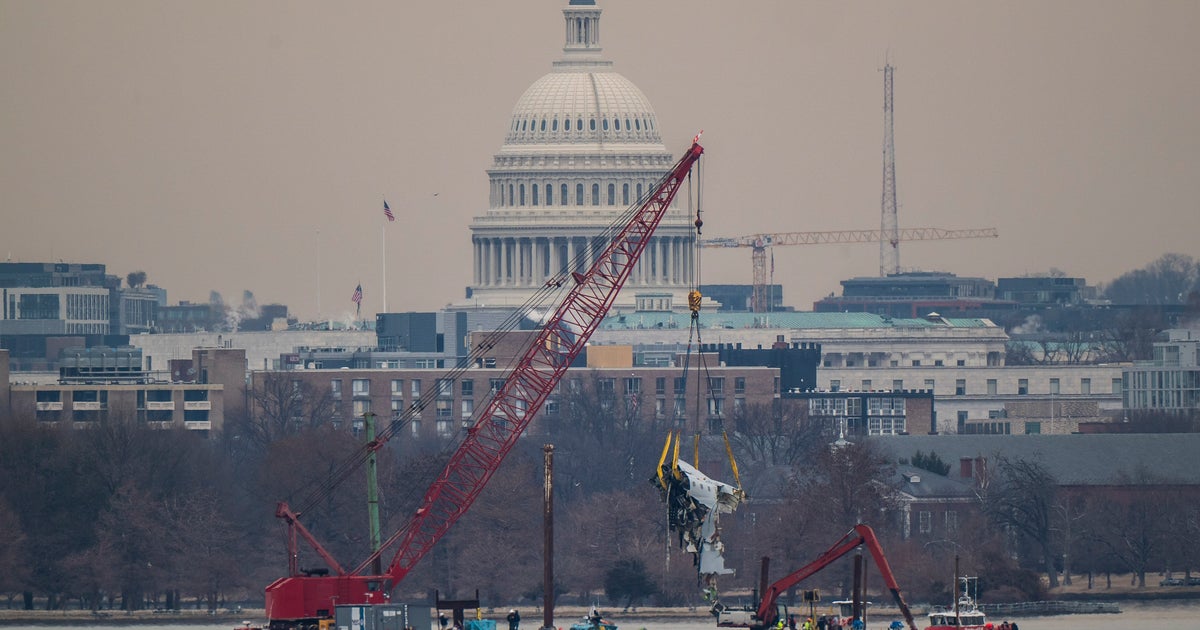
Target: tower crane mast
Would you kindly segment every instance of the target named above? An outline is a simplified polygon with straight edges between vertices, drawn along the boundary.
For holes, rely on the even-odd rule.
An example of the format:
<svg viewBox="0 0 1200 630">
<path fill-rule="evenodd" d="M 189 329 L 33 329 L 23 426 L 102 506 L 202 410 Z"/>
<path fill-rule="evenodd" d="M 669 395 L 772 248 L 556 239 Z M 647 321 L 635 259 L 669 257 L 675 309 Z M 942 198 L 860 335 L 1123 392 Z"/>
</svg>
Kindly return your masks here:
<svg viewBox="0 0 1200 630">
<path fill-rule="evenodd" d="M 475 418 L 465 437 L 406 524 L 355 569 L 346 571 L 299 521 L 300 514 L 281 502 L 275 512 L 288 526 L 289 574 L 266 587 L 266 612 L 272 630 L 306 630 L 327 624 L 335 604 L 371 604 L 387 602 L 391 592 L 469 508 L 605 316 L 688 174 L 703 152 L 698 134 L 687 152 L 640 203 L 626 223 L 614 230 L 614 235 L 587 271 L 562 274 L 548 281 L 556 287 L 572 283 L 567 295 L 528 343 L 501 386 Z M 297 537 L 303 538 L 328 565 L 328 569 L 300 571 L 297 562 Z M 396 547 L 393 559 L 381 574 L 368 573 L 384 551 Z M 363 447 L 376 450 L 382 446 L 382 438 Z"/>
<path fill-rule="evenodd" d="M 767 249 L 775 246 L 878 242 L 885 243 L 894 239 L 900 241 L 937 240 L 976 238 L 997 238 L 998 234 L 997 228 L 951 230 L 927 227 L 901 229 L 893 231 L 885 229 L 875 230 L 854 230 L 763 233 L 737 237 L 703 239 L 698 242 L 702 248 L 752 247 L 753 287 L 751 308 L 752 312 L 767 312 L 769 304 L 767 293 L 769 278 L 767 259 Z"/>
</svg>

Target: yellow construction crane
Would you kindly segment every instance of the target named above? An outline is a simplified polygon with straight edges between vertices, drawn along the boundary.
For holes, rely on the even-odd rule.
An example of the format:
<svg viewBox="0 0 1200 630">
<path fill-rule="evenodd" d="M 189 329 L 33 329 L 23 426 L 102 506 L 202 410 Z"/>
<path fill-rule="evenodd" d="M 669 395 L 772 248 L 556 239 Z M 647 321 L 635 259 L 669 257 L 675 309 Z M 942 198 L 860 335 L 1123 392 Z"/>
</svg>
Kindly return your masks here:
<svg viewBox="0 0 1200 630">
<path fill-rule="evenodd" d="M 701 239 L 699 245 L 706 248 L 752 247 L 753 287 L 751 306 L 753 312 L 766 312 L 768 307 L 767 288 L 769 282 L 766 250 L 774 246 L 877 242 L 893 241 L 883 230 L 842 230 L 838 231 L 770 233 L 756 234 L 738 237 Z M 997 238 L 999 233 L 996 228 L 949 230 L 937 228 L 910 228 L 897 230 L 896 241 L 938 240 L 976 238 Z M 881 265 L 881 271 L 896 273 L 898 269 L 885 270 Z"/>
</svg>

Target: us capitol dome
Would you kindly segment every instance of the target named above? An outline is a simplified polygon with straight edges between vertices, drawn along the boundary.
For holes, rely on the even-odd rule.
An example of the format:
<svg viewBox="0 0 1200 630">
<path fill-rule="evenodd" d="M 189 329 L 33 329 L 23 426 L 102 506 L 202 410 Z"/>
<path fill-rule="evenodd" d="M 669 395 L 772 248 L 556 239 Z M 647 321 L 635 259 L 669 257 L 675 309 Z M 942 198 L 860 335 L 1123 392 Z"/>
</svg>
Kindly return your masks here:
<svg viewBox="0 0 1200 630">
<path fill-rule="evenodd" d="M 485 214 L 475 217 L 470 226 L 474 254 L 473 283 L 467 290 L 467 304 L 483 307 L 519 306 L 559 271 L 584 271 L 604 247 L 592 240 L 649 191 L 678 159 L 662 143 L 655 113 L 645 94 L 604 60 L 599 42 L 601 10 L 593 0 L 571 0 L 564 10 L 565 40 L 562 59 L 554 62 L 551 71 L 533 83 L 516 102 L 504 142 L 487 172 L 490 184 L 489 206 Z M 687 310 L 687 293 L 693 282 L 695 230 L 685 202 L 687 191 L 681 189 L 615 301 L 612 310 Z"/>
</svg>

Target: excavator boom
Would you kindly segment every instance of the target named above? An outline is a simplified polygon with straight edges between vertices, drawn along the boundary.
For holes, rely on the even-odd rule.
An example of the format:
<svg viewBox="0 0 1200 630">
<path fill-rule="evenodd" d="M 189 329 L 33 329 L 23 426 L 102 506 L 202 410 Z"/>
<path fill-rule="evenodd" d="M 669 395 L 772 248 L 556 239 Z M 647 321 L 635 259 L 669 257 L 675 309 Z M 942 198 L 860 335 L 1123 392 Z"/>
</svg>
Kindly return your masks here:
<svg viewBox="0 0 1200 630">
<path fill-rule="evenodd" d="M 840 540 L 810 563 L 773 583 L 765 589 L 757 609 L 751 619 L 738 618 L 737 611 L 729 611 L 724 622 L 718 615 L 718 625 L 725 626 L 748 627 L 758 629 L 768 628 L 778 621 L 777 602 L 780 595 L 861 545 L 866 546 L 910 629 L 917 630 L 912 614 L 904 600 L 881 547 L 872 529 L 864 524 L 857 525 Z"/>
</svg>

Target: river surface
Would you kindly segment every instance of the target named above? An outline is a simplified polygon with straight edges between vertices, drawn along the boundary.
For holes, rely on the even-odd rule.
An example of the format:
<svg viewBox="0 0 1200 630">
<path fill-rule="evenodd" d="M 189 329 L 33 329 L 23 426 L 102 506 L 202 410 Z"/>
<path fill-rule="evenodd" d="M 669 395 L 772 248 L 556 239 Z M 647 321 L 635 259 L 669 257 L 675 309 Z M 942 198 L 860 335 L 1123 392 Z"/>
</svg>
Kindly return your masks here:
<svg viewBox="0 0 1200 630">
<path fill-rule="evenodd" d="M 1121 602 L 1121 614 L 1063 615 L 1057 616 L 1016 618 L 1021 630 L 1200 630 L 1200 602 Z M 25 626 L 7 625 L 3 628 L 28 628 L 32 630 L 50 630 L 86 627 L 109 630 L 233 630 L 234 624 L 147 624 L 125 625 L 106 623 L 101 625 L 83 624 L 41 624 Z M 613 615 L 621 630 L 717 630 L 715 625 L 699 619 L 680 621 L 646 619 L 622 624 L 618 615 Z M 891 618 L 875 618 L 867 626 L 867 630 L 885 630 Z M 540 621 L 536 619 L 526 619 L 522 624 L 522 630 L 537 630 Z M 566 627 L 576 620 L 562 620 L 559 625 Z M 925 628 L 924 620 L 918 615 L 918 628 Z M 998 626 L 1004 619 L 996 618 L 991 620 Z M 506 627 L 502 620 L 498 627 Z"/>
</svg>

